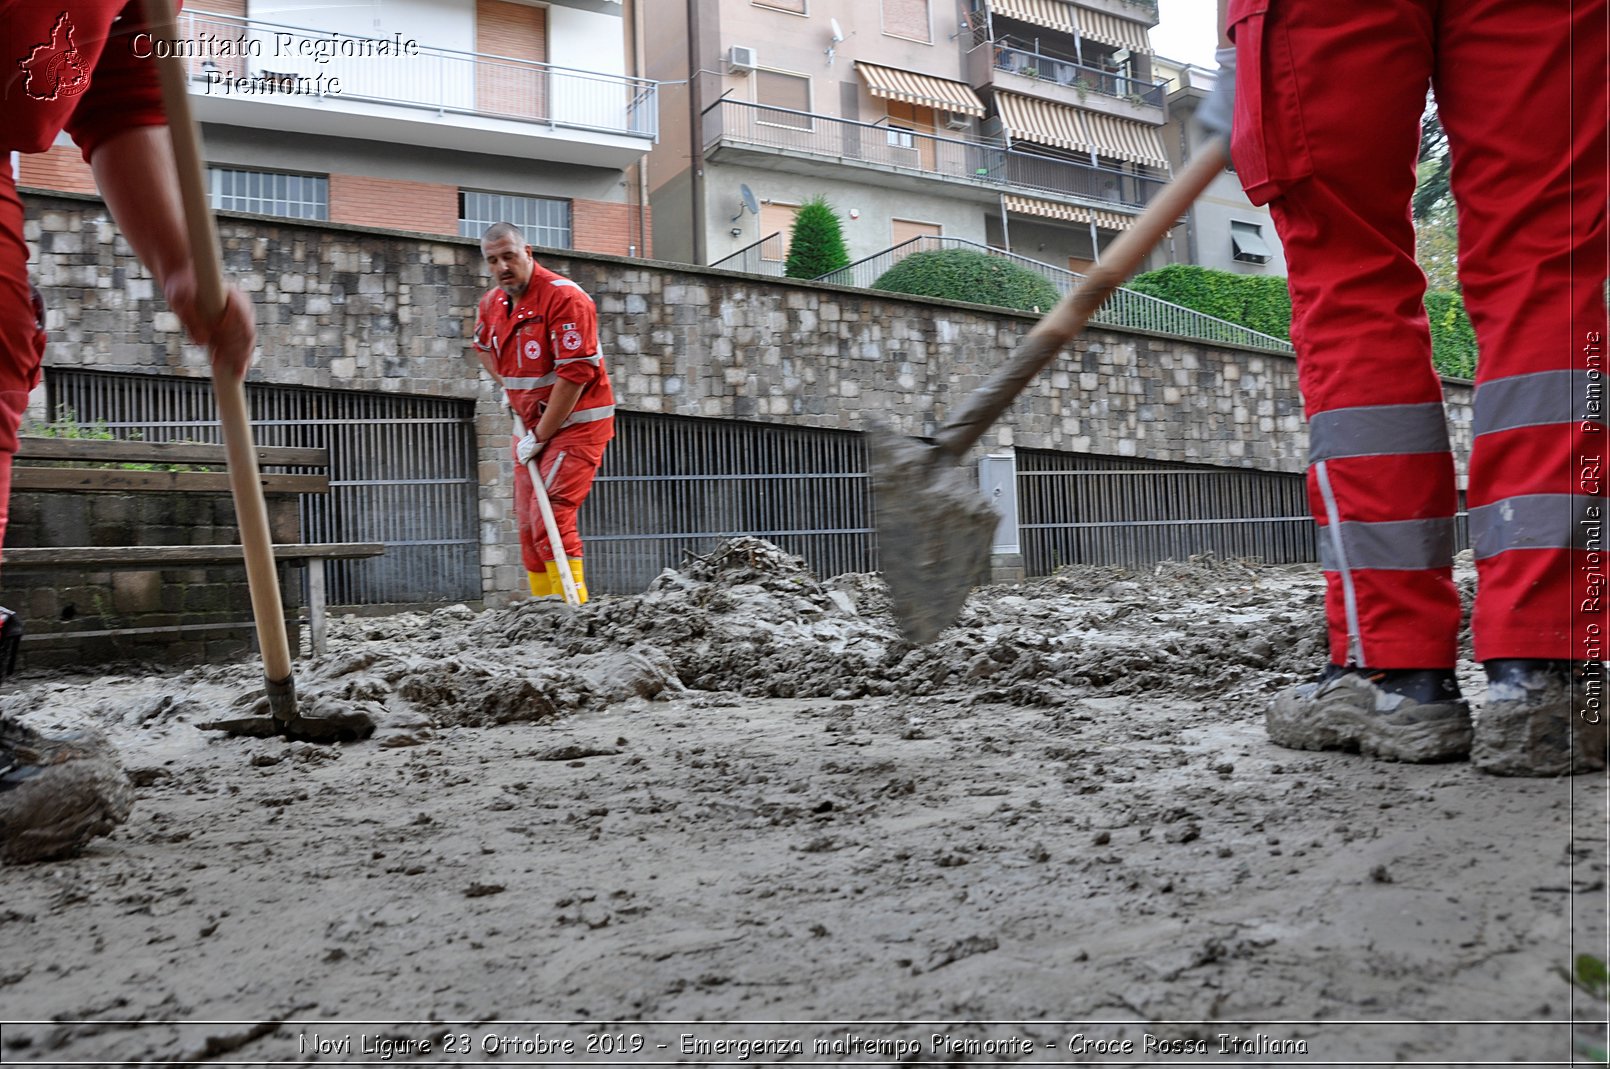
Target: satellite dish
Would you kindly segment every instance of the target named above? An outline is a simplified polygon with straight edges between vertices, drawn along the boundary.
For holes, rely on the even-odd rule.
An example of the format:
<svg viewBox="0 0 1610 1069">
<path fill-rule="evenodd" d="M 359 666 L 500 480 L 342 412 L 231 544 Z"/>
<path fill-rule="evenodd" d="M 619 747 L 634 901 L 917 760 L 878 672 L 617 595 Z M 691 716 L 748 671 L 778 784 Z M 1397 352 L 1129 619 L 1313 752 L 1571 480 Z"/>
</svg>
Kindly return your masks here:
<svg viewBox="0 0 1610 1069">
<path fill-rule="evenodd" d="M 846 38 L 836 18 L 830 18 L 830 22 L 832 37 L 832 42 L 837 43 L 841 42 Z"/>
<path fill-rule="evenodd" d="M 758 202 L 750 188 L 745 184 L 740 184 L 740 195 L 741 201 L 739 211 L 730 221 L 736 223 L 743 215 L 746 208 L 752 214 L 758 216 L 760 210 Z"/>
</svg>

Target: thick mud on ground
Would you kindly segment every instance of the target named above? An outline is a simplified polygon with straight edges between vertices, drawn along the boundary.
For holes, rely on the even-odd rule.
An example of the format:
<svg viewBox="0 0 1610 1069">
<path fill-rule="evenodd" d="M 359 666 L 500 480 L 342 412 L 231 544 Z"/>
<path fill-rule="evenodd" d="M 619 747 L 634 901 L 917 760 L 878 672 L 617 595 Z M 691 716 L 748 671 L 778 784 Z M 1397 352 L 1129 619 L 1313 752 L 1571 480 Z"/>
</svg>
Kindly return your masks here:
<svg viewBox="0 0 1610 1069">
<path fill-rule="evenodd" d="M 876 577 L 819 580 L 765 542 L 738 540 L 633 597 L 602 598 L 578 611 L 545 604 L 338 621 L 331 656 L 297 665 L 305 699 L 364 703 L 382 725 L 370 741 L 338 747 L 224 737 L 197 727 L 250 701 L 257 665 L 102 676 L 19 676 L 5 704 L 37 727 L 93 721 L 117 743 L 138 793 L 131 822 L 72 861 L 0 869 L 0 1019 L 0 1060 L 108 1065 L 152 1061 L 564 1064 L 1058 1063 L 1065 1064 L 1572 1064 L 1573 1033 L 1602 1036 L 1605 1012 L 1557 973 L 1605 944 L 1606 779 L 1498 780 L 1461 765 L 1405 766 L 1275 748 L 1264 739 L 1261 713 L 1269 695 L 1320 664 L 1320 578 L 1314 569 L 1198 560 L 1139 572 L 1092 568 L 976 593 L 959 625 L 922 650 L 897 639 Z"/>
</svg>

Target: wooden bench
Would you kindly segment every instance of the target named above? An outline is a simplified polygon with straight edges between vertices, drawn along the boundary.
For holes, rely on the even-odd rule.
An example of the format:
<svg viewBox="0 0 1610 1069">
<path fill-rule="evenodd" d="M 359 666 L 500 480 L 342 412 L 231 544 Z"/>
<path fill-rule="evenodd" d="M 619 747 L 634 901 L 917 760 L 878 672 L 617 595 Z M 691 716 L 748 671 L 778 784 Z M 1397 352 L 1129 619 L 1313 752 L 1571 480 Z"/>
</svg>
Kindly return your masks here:
<svg viewBox="0 0 1610 1069">
<path fill-rule="evenodd" d="M 231 490 L 223 445 L 34 437 L 21 437 L 12 482 L 12 492 L 187 493 L 227 494 Z M 0 556 L 0 572 L 16 568 L 76 568 L 101 570 L 182 568 L 244 563 L 243 548 L 237 544 L 7 547 Z M 276 563 L 308 569 L 308 623 L 313 653 L 320 654 L 325 650 L 327 621 L 325 562 L 373 557 L 385 552 L 381 543 L 308 543 L 279 541 L 273 549 Z M 329 493 L 327 449 L 284 447 L 258 447 L 256 451 L 264 495 L 293 495 Z M 165 470 L 141 470 L 107 465 L 159 465 Z M 312 472 L 276 473 L 267 468 L 318 469 Z M 183 631 L 183 624 L 135 631 Z M 192 465 L 216 470 L 188 470 Z"/>
</svg>

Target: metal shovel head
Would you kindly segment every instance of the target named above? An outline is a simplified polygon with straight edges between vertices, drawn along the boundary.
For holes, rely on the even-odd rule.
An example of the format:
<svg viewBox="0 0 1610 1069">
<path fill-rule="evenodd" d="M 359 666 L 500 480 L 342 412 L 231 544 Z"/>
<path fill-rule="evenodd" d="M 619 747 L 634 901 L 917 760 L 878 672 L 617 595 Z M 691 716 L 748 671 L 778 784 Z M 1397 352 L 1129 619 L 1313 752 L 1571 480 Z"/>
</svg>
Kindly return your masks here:
<svg viewBox="0 0 1610 1069">
<path fill-rule="evenodd" d="M 867 431 L 879 558 L 901 634 L 915 644 L 929 643 L 956 620 L 972 587 L 987 573 L 992 538 L 1000 517 L 958 465 L 936 447 L 879 426 Z"/>
</svg>

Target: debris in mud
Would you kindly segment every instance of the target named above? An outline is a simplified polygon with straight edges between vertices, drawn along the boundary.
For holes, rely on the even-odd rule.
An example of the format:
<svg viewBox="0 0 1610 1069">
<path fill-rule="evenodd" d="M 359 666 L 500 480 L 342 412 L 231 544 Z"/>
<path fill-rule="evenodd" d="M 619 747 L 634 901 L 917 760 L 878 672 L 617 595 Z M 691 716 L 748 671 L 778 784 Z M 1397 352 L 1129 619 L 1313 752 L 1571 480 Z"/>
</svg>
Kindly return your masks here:
<svg viewBox="0 0 1610 1069">
<path fill-rule="evenodd" d="M 116 752 L 101 732 L 86 728 L 58 736 L 47 736 L 10 717 L 0 718 L 0 821 L 0 862 L 16 864 L 59 859 L 77 854 L 93 839 L 107 834 L 128 819 L 134 799 L 132 787 L 119 762 Z"/>
</svg>

